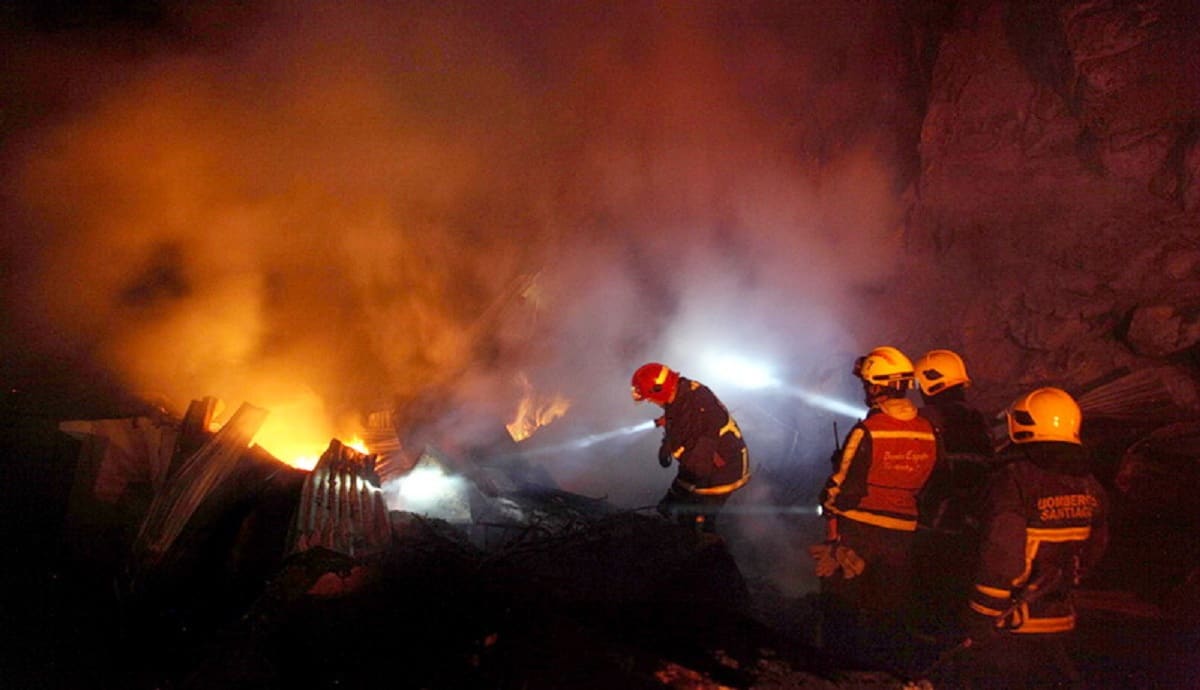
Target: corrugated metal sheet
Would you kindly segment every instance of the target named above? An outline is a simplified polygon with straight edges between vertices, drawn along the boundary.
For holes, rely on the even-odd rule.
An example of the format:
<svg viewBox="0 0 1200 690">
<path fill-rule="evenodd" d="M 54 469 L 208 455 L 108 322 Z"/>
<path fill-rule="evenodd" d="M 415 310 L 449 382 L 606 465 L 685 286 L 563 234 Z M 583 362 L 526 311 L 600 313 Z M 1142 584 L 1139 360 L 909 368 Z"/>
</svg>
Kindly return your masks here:
<svg viewBox="0 0 1200 690">
<path fill-rule="evenodd" d="M 291 529 L 288 552 L 294 553 L 320 546 L 353 557 L 359 557 L 383 551 L 390 545 L 391 535 L 387 508 L 380 490 L 378 476 L 375 471 L 376 455 L 359 452 L 333 439 L 304 484 L 300 504 Z"/>
<path fill-rule="evenodd" d="M 1079 395 L 1077 399 L 1085 418 L 1104 418 L 1118 420 L 1143 421 L 1149 419 L 1164 421 L 1191 416 L 1200 410 L 1200 396 L 1194 376 L 1185 369 L 1171 366 L 1161 366 L 1134 371 L 1098 386 Z"/>
<path fill-rule="evenodd" d="M 269 414 L 267 410 L 244 403 L 228 422 L 194 453 L 183 461 L 179 469 L 156 494 L 142 523 L 134 545 L 134 554 L 145 564 L 153 564 L 167 552 L 204 499 L 230 474 Z"/>
</svg>

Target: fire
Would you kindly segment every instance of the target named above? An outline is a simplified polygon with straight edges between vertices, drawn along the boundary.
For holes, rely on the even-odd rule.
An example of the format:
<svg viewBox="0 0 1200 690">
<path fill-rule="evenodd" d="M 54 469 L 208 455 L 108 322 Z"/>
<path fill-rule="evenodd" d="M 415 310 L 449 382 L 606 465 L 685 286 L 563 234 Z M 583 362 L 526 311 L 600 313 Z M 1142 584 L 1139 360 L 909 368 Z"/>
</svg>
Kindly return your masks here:
<svg viewBox="0 0 1200 690">
<path fill-rule="evenodd" d="M 292 467 L 311 471 L 316 465 L 319 460 L 320 455 L 329 445 L 328 439 L 321 443 L 319 450 L 315 453 L 308 452 L 312 446 L 301 441 L 293 441 L 288 439 L 288 431 L 287 427 L 282 427 L 273 434 L 273 438 L 265 438 L 256 437 L 255 444 L 267 450 L 273 455 Z M 363 440 L 357 436 L 353 436 L 350 441 L 342 441 L 344 445 L 365 454 L 369 452 Z"/>
<path fill-rule="evenodd" d="M 512 422 L 506 425 L 507 430 L 514 441 L 520 442 L 528 438 L 540 428 L 545 426 L 566 414 L 571 404 L 570 400 L 558 394 L 554 394 L 550 396 L 539 396 L 535 394 L 527 380 L 522 376 L 521 381 L 525 390 L 525 394 L 520 402 L 515 416 Z"/>
<path fill-rule="evenodd" d="M 281 461 L 293 467 L 304 470 L 312 470 L 333 438 L 350 438 L 342 443 L 362 453 L 369 452 L 362 437 L 353 431 L 354 424 L 346 424 L 337 430 L 329 420 L 323 402 L 312 392 L 305 393 L 264 407 L 270 410 L 270 414 L 254 439 L 254 444 L 262 448 Z M 211 431 L 217 431 L 225 421 L 215 417 L 210 426 Z M 219 405 L 218 410 L 224 409 L 224 405 Z"/>
<path fill-rule="evenodd" d="M 319 456 L 309 455 L 301 455 L 283 461 L 287 464 L 296 468 L 311 472 L 315 467 L 319 460 Z"/>
<path fill-rule="evenodd" d="M 364 440 L 360 436 L 354 435 L 349 442 L 342 442 L 348 447 L 352 448 L 357 451 L 364 454 L 368 454 L 369 451 Z"/>
</svg>

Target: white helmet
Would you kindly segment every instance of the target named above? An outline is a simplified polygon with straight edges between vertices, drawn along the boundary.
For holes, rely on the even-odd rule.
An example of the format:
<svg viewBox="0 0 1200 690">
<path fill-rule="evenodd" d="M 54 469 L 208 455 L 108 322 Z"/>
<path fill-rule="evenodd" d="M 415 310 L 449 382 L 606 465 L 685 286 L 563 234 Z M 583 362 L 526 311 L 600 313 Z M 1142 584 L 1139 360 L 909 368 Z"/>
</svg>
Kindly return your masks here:
<svg viewBox="0 0 1200 690">
<path fill-rule="evenodd" d="M 911 388 L 914 375 L 913 364 L 900 350 L 889 346 L 882 346 L 872 349 L 867 355 L 857 358 L 853 371 L 854 375 L 862 379 L 865 383 L 903 390 Z"/>
</svg>

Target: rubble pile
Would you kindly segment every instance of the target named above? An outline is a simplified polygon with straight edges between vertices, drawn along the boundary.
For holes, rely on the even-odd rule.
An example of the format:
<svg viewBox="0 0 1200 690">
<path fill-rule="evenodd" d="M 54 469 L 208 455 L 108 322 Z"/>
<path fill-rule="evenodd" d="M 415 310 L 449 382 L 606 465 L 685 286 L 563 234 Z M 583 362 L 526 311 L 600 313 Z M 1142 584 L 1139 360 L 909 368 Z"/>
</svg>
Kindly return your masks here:
<svg viewBox="0 0 1200 690">
<path fill-rule="evenodd" d="M 430 448 L 408 470 L 453 475 L 452 488 L 418 510 L 387 509 L 393 486 L 378 479 L 379 458 L 332 440 L 312 472 L 296 471 L 245 440 L 254 420 L 208 432 L 209 402 L 196 401 L 183 421 L 153 416 L 62 423 L 60 430 L 6 422 L 7 515 L 22 566 L 6 572 L 6 590 L 21 593 L 6 611 L 23 634 L 10 652 L 3 679 L 10 686 L 230 688 L 389 687 L 412 688 L 900 688 L 904 683 L 894 672 L 861 670 L 819 651 L 820 611 L 812 597 L 786 597 L 757 573 L 744 573 L 725 537 L 700 534 L 641 510 L 623 510 L 598 499 L 562 491 L 513 458 L 492 462 L 450 458 Z M 1160 639 L 1159 658 L 1116 664 L 1096 656 L 1092 672 L 1107 678 L 1134 673 L 1160 680 L 1178 673 L 1197 632 L 1168 613 L 1195 610 L 1185 586 L 1189 574 L 1146 553 L 1157 574 L 1139 598 L 1122 592 L 1090 591 L 1083 596 L 1082 636 L 1089 648 L 1128 658 L 1114 632 L 1136 626 L 1142 636 Z M 1195 423 L 1181 422 L 1130 448 L 1116 486 L 1133 496 L 1163 490 L 1162 461 L 1190 469 Z M 1094 404 L 1106 405 L 1116 385 L 1147 389 L 1144 376 L 1117 376 L 1095 387 Z M 58 500 L 21 501 L 16 496 L 51 468 L 61 479 L 37 490 Z"/>
<path fill-rule="evenodd" d="M 311 473 L 292 469 L 247 443 L 262 416 L 254 410 L 216 432 L 208 431 L 211 402 L 195 401 L 186 419 L 63 424 L 93 446 L 109 446 L 104 429 L 139 429 L 148 437 L 176 442 L 168 454 L 159 443 L 144 443 L 141 457 L 128 442 L 119 456 L 124 469 L 166 467 L 148 499 L 122 509 L 120 535 L 107 541 L 114 553 L 74 552 L 70 543 L 48 558 L 54 583 L 41 601 L 52 620 L 73 622 L 70 635 L 50 626 L 41 632 L 50 643 L 33 656 L 59 660 L 68 648 L 87 647 L 79 677 L 63 669 L 48 676 L 69 686 L 206 688 L 367 687 L 384 682 L 393 687 L 601 688 L 836 687 L 853 673 L 835 673 L 816 651 L 760 622 L 753 614 L 747 583 L 723 539 L 693 532 L 652 514 L 619 510 L 604 501 L 529 482 L 530 473 L 520 466 L 455 464 L 480 481 L 465 481 L 451 520 L 403 510 L 387 510 L 374 456 L 333 440 Z M 66 511 L 62 524 L 74 531 L 91 520 L 100 501 L 94 494 Z M 88 443 L 61 449 L 104 466 L 113 453 L 79 453 Z M 14 680 L 47 679 L 45 665 L 31 662 Z M 89 493 L 96 470 L 77 475 L 73 494 Z M 442 466 L 432 450 L 412 468 Z M 872 684 L 887 675 L 865 673 L 860 676 Z M 21 584 L 36 591 L 49 585 L 39 581 Z"/>
</svg>

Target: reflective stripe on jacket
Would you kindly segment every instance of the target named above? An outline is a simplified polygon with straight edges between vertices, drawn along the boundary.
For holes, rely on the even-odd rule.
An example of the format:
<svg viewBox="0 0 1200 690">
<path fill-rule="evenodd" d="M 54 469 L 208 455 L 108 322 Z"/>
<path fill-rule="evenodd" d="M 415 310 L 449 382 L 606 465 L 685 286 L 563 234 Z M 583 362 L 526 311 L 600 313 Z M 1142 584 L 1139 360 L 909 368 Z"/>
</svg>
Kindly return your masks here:
<svg viewBox="0 0 1200 690">
<path fill-rule="evenodd" d="M 825 487 L 822 503 L 826 512 L 893 530 L 915 531 L 917 526 L 918 496 L 938 461 L 937 441 L 930 421 L 916 415 L 916 409 L 908 399 L 886 400 L 880 407 L 872 409 L 868 416 L 851 430 L 835 468 Z"/>
<path fill-rule="evenodd" d="M 664 407 L 664 434 L 661 450 L 678 461 L 678 472 L 674 484 L 687 492 L 705 495 L 721 495 L 731 493 L 749 481 L 750 473 L 748 450 L 736 421 L 711 390 L 699 382 L 681 377 L 675 399 Z"/>
<path fill-rule="evenodd" d="M 1070 597 L 1073 584 L 1098 561 L 1107 543 L 1105 490 L 1087 470 L 1087 456 L 1081 447 L 1067 443 L 1047 442 L 1018 445 L 1019 458 L 1004 467 L 990 484 L 984 508 L 984 529 L 979 572 L 969 599 L 970 611 L 993 619 L 1013 609 L 1001 624 L 1014 633 L 1051 633 L 1068 631 L 1075 627 L 1075 611 Z M 1026 586 L 1048 572 L 1061 574 L 1052 586 L 1029 603 L 1020 603 Z"/>
</svg>

